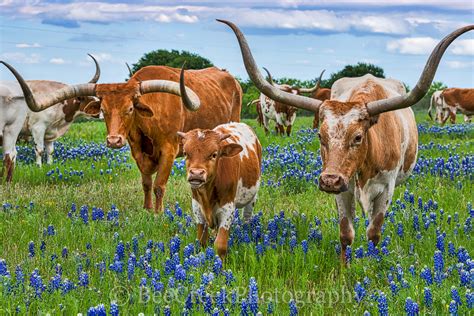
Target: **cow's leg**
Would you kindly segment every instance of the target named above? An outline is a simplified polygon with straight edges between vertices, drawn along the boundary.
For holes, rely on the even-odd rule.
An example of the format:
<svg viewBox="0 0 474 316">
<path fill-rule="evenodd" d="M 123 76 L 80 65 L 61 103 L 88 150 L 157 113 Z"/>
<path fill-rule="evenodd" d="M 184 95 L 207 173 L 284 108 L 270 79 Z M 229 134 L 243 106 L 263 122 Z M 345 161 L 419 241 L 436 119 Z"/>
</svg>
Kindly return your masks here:
<svg viewBox="0 0 474 316">
<path fill-rule="evenodd" d="M 244 206 L 243 211 L 243 215 L 244 221 L 245 223 L 249 223 L 251 219 L 254 207 L 256 202 L 257 197 L 257 193 L 254 198 L 253 198 L 251 202 Z"/>
<path fill-rule="evenodd" d="M 382 191 L 379 195 L 374 198 L 373 203 L 372 209 L 368 210 L 369 220 L 369 225 L 366 232 L 368 240 L 372 241 L 374 245 L 377 245 L 381 238 L 381 229 L 384 221 L 384 217 L 390 203 L 391 197 L 392 199 L 395 183 L 390 183 L 387 188 Z"/>
<path fill-rule="evenodd" d="M 286 129 L 287 136 L 290 136 L 291 135 L 292 125 L 288 125 Z"/>
<path fill-rule="evenodd" d="M 172 169 L 174 160 L 178 151 L 178 146 L 166 146 L 166 145 L 162 147 L 161 153 L 158 164 L 157 174 L 153 185 L 153 189 L 155 196 L 155 213 L 162 211 L 162 205 L 163 199 L 165 192 L 166 184 Z"/>
<path fill-rule="evenodd" d="M 38 125 L 34 126 L 31 132 L 34 140 L 35 145 L 36 163 L 39 166 L 43 165 L 42 164 L 42 157 L 44 150 L 44 140 L 46 128 L 44 124 L 36 124 Z"/>
<path fill-rule="evenodd" d="M 194 199 L 192 199 L 192 204 L 193 216 L 195 221 L 197 225 L 197 238 L 200 242 L 201 246 L 205 248 L 207 246 L 208 236 L 208 228 L 206 222 L 206 221 L 202 213 L 201 208 L 198 202 Z"/>
<path fill-rule="evenodd" d="M 45 144 L 45 148 L 47 160 L 47 164 L 50 165 L 53 163 L 53 158 L 52 154 L 54 150 L 54 141 L 46 141 Z"/>
<path fill-rule="evenodd" d="M 346 252 L 347 246 L 351 245 L 354 239 L 354 235 L 353 220 L 355 216 L 355 207 L 354 190 L 354 186 L 350 184 L 350 187 L 348 191 L 336 195 L 336 202 L 338 210 L 339 215 L 341 252 L 341 260 L 344 264 L 346 261 Z"/>
<path fill-rule="evenodd" d="M 464 115 L 464 122 L 466 123 L 470 123 L 471 121 L 471 116 L 467 115 Z"/>
<path fill-rule="evenodd" d="M 235 205 L 233 202 L 231 202 L 224 205 L 218 209 L 216 213 L 218 221 L 219 227 L 217 237 L 215 241 L 215 246 L 217 250 L 218 254 L 223 261 L 227 253 L 229 233 L 230 228 L 234 219 Z"/>
<path fill-rule="evenodd" d="M 267 117 L 263 115 L 262 117 L 263 119 L 263 124 L 266 135 L 267 134 L 269 133 L 268 125 L 269 127 L 269 121 L 268 117 Z"/>
<path fill-rule="evenodd" d="M 3 143 L 2 141 L 3 147 L 3 167 L 5 171 L 2 170 L 2 177 L 4 172 L 6 173 L 6 181 L 11 182 L 13 177 L 13 173 L 16 160 L 17 153 L 15 145 L 19 134 L 21 130 L 21 126 L 23 123 L 23 121 L 18 120 L 19 123 L 15 122 L 16 123 L 5 127 L 3 131 Z"/>
<path fill-rule="evenodd" d="M 153 183 L 152 176 L 151 174 L 144 174 L 143 172 L 141 173 L 142 179 L 142 185 L 144 193 L 144 208 L 148 210 L 152 210 L 153 206 L 152 193 L 152 187 Z"/>
<path fill-rule="evenodd" d="M 451 111 L 449 111 L 450 122 L 451 124 L 455 124 L 456 122 L 456 113 L 454 113 Z"/>
</svg>

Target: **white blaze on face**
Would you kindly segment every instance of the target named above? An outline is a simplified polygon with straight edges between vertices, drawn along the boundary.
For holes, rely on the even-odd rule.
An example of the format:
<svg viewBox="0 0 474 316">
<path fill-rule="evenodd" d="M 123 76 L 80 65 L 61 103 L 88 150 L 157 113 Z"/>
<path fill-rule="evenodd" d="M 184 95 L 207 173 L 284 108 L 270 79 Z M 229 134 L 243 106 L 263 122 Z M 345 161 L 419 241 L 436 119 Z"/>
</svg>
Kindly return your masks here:
<svg viewBox="0 0 474 316">
<path fill-rule="evenodd" d="M 334 113 L 331 109 L 324 109 L 324 120 L 328 127 L 328 138 L 330 143 L 341 147 L 343 146 L 344 136 L 349 126 L 353 123 L 359 121 L 365 117 L 365 113 L 361 109 L 357 108 L 353 108 L 346 113 L 342 115 L 338 115 Z"/>
</svg>

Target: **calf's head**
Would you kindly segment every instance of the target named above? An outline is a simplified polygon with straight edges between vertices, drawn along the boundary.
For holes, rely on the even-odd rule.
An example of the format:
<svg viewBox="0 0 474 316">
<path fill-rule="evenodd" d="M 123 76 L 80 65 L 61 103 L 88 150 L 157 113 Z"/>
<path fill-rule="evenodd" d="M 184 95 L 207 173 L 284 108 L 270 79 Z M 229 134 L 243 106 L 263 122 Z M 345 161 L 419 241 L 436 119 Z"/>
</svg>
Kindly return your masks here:
<svg viewBox="0 0 474 316">
<path fill-rule="evenodd" d="M 187 179 L 192 189 L 197 189 L 203 186 L 207 183 L 212 183 L 217 174 L 218 161 L 222 158 L 235 156 L 243 150 L 242 146 L 238 144 L 225 141 L 231 135 L 209 130 L 196 129 L 186 133 L 178 132 L 178 136 L 182 139 L 183 149 L 183 153 L 186 160 Z"/>
</svg>

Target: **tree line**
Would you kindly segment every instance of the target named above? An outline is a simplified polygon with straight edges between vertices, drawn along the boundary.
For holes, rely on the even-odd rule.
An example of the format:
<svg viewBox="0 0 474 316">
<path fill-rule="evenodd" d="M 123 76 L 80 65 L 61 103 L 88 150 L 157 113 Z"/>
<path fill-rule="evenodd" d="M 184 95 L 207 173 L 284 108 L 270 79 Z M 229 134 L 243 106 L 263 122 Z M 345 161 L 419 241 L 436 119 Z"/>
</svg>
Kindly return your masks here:
<svg viewBox="0 0 474 316">
<path fill-rule="evenodd" d="M 132 73 L 137 72 L 140 68 L 151 65 L 161 65 L 179 68 L 186 62 L 185 69 L 201 69 L 213 66 L 213 63 L 208 59 L 197 54 L 185 51 L 172 50 L 170 51 L 161 49 L 149 52 L 143 55 L 131 68 Z M 384 70 L 380 67 L 369 63 L 360 62 L 354 65 L 347 65 L 337 72 L 330 74 L 329 78 L 321 81 L 321 87 L 326 88 L 330 88 L 335 81 L 344 77 L 357 77 L 369 73 L 377 77 L 385 78 Z M 243 89 L 242 118 L 252 118 L 256 116 L 256 111 L 255 106 L 247 106 L 251 101 L 259 98 L 260 93 L 251 80 L 249 79 L 244 80 L 236 77 Z M 426 96 L 413 106 L 414 110 L 424 110 L 428 108 L 431 96 L 435 91 L 443 89 L 447 87 L 441 82 L 433 82 Z M 305 87 L 313 87 L 316 83 L 316 78 L 312 80 L 301 80 L 294 78 L 282 77 L 284 78 L 272 78 L 277 84 L 288 84 L 292 86 Z M 306 111 L 302 111 L 301 115 L 312 115 L 312 113 Z M 411 89 L 405 84 L 407 91 Z"/>
</svg>

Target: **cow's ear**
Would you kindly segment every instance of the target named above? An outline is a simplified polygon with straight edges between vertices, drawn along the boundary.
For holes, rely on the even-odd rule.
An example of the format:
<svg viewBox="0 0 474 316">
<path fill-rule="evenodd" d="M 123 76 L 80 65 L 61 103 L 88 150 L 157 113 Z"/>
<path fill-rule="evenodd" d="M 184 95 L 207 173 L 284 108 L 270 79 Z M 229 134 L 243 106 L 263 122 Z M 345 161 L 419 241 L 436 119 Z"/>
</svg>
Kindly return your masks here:
<svg viewBox="0 0 474 316">
<path fill-rule="evenodd" d="M 240 153 L 243 149 L 244 148 L 240 145 L 235 143 L 231 143 L 229 144 L 225 144 L 222 148 L 221 152 L 221 156 L 226 157 L 232 157 Z"/>
<path fill-rule="evenodd" d="M 100 115 L 101 102 L 98 100 L 94 100 L 90 102 L 84 107 L 83 112 L 90 116 L 97 117 Z"/>
<path fill-rule="evenodd" d="M 152 117 L 153 115 L 153 113 L 151 109 L 146 105 L 138 102 L 139 103 L 134 104 L 134 107 L 137 112 L 140 116 L 148 117 Z"/>
<path fill-rule="evenodd" d="M 184 144 L 186 137 L 186 133 L 179 131 L 177 132 L 178 140 L 179 142 L 183 144 Z"/>
</svg>

